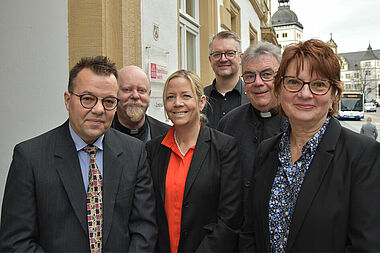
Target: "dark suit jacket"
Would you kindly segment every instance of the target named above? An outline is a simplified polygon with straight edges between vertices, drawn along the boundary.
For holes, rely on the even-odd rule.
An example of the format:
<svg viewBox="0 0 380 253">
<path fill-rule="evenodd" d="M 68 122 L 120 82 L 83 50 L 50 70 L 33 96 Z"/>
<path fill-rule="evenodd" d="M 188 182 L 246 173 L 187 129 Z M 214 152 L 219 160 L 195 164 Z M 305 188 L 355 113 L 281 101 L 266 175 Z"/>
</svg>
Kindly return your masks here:
<svg viewBox="0 0 380 253">
<path fill-rule="evenodd" d="M 166 134 L 170 128 L 170 125 L 169 125 L 158 120 L 148 115 L 146 115 L 150 127 L 151 133 L 151 138 L 153 139 L 161 135 L 166 135 Z"/>
<path fill-rule="evenodd" d="M 158 120 L 146 114 L 146 118 L 150 128 L 150 131 L 151 139 L 153 139 L 161 135 L 163 135 L 167 133 L 171 126 Z M 116 112 L 112 123 L 112 128 L 114 128 L 126 134 L 130 135 L 130 130 L 123 126 L 119 121 L 117 113 Z M 134 137 L 138 138 L 144 142 L 143 137 L 133 136 Z"/>
<path fill-rule="evenodd" d="M 232 137 L 223 134 L 202 124 L 187 177 L 185 187 L 181 220 L 181 231 L 178 252 L 209 251 L 232 251 L 237 242 L 238 232 L 242 222 L 241 183 L 241 177 L 236 144 Z M 165 208 L 165 191 L 166 173 L 172 150 L 161 144 L 164 136 L 155 139 L 147 143 L 148 159 L 151 169 L 157 201 L 157 221 L 159 229 L 158 250 L 164 252 L 170 252 L 170 243 Z"/>
<path fill-rule="evenodd" d="M 36 251 L 89 252 L 88 231 L 86 208 L 86 194 L 77 153 L 69 131 L 68 121 L 62 125 L 40 136 L 16 145 L 11 166 L 8 175 L 3 203 L 0 233 L 0 251 L 12 251 L 27 252 Z M 135 138 L 130 137 L 111 128 L 104 136 L 103 169 L 103 188 L 104 214 L 103 221 L 103 251 L 130 251 L 137 252 L 153 250 L 157 235 L 155 216 L 155 205 L 153 187 L 147 162 L 143 143 Z"/>
<path fill-rule="evenodd" d="M 320 143 L 306 175 L 296 203 L 290 226 L 288 241 L 286 251 L 291 252 L 299 251 L 304 252 L 314 251 L 319 252 L 358 252 L 369 251 L 380 252 L 380 144 L 376 142 L 342 127 L 337 120 L 332 118 Z M 257 159 L 256 157 L 253 187 L 250 193 L 249 215 L 244 226 L 245 238 L 242 244 L 246 251 L 270 251 L 269 239 L 268 206 L 272 186 L 279 163 L 278 156 L 280 135 L 264 141 L 259 147 Z"/>
<path fill-rule="evenodd" d="M 273 112 L 273 116 L 269 118 L 263 118 L 259 116 L 260 112 L 253 107 L 250 103 L 239 106 L 228 113 L 219 121 L 218 130 L 226 134 L 233 136 L 237 140 L 242 170 L 244 193 L 244 202 L 245 202 L 251 182 L 254 161 L 258 145 L 265 139 L 269 138 L 278 134 L 281 132 L 286 130 L 288 124 L 286 119 Z"/>
</svg>

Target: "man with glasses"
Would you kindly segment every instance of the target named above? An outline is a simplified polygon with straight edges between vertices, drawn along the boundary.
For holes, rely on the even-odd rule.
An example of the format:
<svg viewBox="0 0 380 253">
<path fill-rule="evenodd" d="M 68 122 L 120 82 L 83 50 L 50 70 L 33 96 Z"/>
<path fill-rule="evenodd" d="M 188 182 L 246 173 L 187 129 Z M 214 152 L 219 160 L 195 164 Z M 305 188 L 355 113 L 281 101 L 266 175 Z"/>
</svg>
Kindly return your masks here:
<svg viewBox="0 0 380 253">
<path fill-rule="evenodd" d="M 65 252 L 84 252 L 123 251 L 144 252 L 153 250 L 157 236 L 157 229 L 155 219 L 155 206 L 152 182 L 146 159 L 144 144 L 136 139 L 110 128 L 119 100 L 116 96 L 118 91 L 116 66 L 105 56 L 82 58 L 70 72 L 68 90 L 64 94 L 65 103 L 69 118 L 63 125 L 32 139 L 16 145 L 5 188 L 0 229 L 0 252 L 8 251 L 29 252 L 35 251 L 46 252 L 60 251 Z"/>
<path fill-rule="evenodd" d="M 273 90 L 274 86 L 273 83 L 276 72 L 278 70 L 281 59 L 281 53 L 280 48 L 268 42 L 259 42 L 249 47 L 244 53 L 242 60 L 242 75 L 245 85 L 245 90 L 250 103 L 237 107 L 221 119 L 218 126 L 218 130 L 235 137 L 238 142 L 239 152 L 241 160 L 244 189 L 244 204 L 246 201 L 247 193 L 251 183 L 252 172 L 256 149 L 263 140 L 277 134 L 286 129 L 287 125 L 287 121 L 279 115 L 276 110 L 277 102 Z"/>
<path fill-rule="evenodd" d="M 216 128 L 220 119 L 232 109 L 248 102 L 247 96 L 244 92 L 243 83 L 239 75 L 239 68 L 241 61 L 241 42 L 239 37 L 236 33 L 229 31 L 223 31 L 213 36 L 213 37 L 209 45 L 209 60 L 212 68 L 215 74 L 215 78 L 212 84 L 204 88 L 204 92 L 207 97 L 208 104 L 202 112 L 208 117 L 208 125 L 211 127 Z"/>
</svg>

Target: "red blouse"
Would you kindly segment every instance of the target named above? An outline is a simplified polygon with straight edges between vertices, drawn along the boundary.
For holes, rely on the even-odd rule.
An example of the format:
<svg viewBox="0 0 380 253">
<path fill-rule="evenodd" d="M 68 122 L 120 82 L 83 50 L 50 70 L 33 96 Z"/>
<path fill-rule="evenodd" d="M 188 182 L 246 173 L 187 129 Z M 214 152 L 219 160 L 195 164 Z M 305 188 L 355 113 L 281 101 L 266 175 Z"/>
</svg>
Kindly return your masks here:
<svg viewBox="0 0 380 253">
<path fill-rule="evenodd" d="M 184 157 L 182 156 L 176 143 L 174 137 L 174 127 L 173 125 L 161 143 L 171 149 L 172 151 L 169 162 L 166 175 L 165 192 L 165 208 L 168 224 L 171 252 L 177 252 L 178 248 L 181 230 L 181 213 L 186 180 L 191 161 L 194 153 L 195 145 L 188 150 Z"/>
</svg>

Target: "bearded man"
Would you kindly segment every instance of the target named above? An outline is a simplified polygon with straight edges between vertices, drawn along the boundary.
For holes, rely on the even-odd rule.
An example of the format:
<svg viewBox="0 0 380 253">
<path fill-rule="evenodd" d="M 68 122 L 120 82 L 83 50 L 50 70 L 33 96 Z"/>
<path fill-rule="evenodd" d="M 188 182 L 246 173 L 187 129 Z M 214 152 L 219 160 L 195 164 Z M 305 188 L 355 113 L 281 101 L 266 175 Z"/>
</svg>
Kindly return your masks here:
<svg viewBox="0 0 380 253">
<path fill-rule="evenodd" d="M 139 139 L 145 143 L 154 138 L 163 134 L 166 134 L 170 127 L 169 125 L 159 121 L 145 114 L 149 105 L 151 92 L 149 79 L 144 71 L 140 68 L 136 66 L 131 65 L 124 67 L 118 71 L 118 85 L 119 83 L 118 97 L 120 100 L 113 122 L 112 127 L 124 133 Z"/>
</svg>

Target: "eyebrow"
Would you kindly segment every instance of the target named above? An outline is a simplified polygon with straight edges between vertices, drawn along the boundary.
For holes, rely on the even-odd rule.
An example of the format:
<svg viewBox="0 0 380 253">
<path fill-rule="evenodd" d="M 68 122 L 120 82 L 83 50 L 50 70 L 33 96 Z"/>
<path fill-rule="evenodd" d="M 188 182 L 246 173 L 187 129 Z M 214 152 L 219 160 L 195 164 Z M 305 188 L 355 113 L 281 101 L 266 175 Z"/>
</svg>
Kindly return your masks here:
<svg viewBox="0 0 380 253">
<path fill-rule="evenodd" d="M 246 71 L 244 72 L 242 73 L 244 74 L 248 74 L 249 73 L 254 74 L 258 72 Z M 270 70 L 275 71 L 271 68 L 269 68 L 259 71 L 259 73 L 265 71 Z"/>
</svg>

